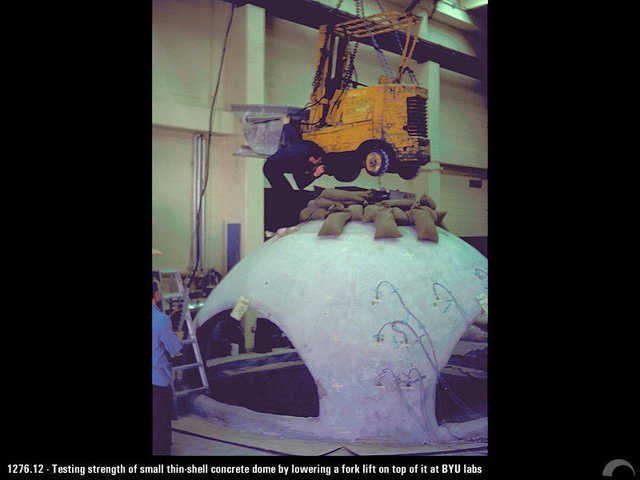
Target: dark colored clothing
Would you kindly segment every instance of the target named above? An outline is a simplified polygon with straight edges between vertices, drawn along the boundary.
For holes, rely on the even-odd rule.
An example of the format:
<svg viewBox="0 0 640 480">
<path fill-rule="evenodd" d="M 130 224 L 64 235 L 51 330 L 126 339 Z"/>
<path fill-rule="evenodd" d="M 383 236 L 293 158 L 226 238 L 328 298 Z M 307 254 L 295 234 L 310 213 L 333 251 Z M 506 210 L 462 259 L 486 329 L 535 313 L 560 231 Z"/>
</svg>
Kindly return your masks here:
<svg viewBox="0 0 640 480">
<path fill-rule="evenodd" d="M 269 157 L 265 163 L 263 169 L 264 175 L 269 181 L 273 189 L 282 192 L 292 192 L 293 188 L 284 175 L 285 173 L 289 173 L 293 174 L 294 180 L 299 190 L 303 189 L 310 184 L 318 177 L 313 177 L 313 172 L 320 165 L 313 165 L 308 160 L 311 150 L 310 148 L 301 138 L 296 127 L 290 123 L 283 126 L 281 137 L 280 146 L 277 152 Z"/>
<path fill-rule="evenodd" d="M 152 451 L 153 455 L 170 455 L 171 433 L 171 422 L 172 400 L 171 388 L 167 386 L 162 386 L 152 385 L 153 390 L 152 394 L 153 398 L 153 423 L 152 432 L 153 436 L 152 447 Z"/>
<path fill-rule="evenodd" d="M 298 145 L 302 148 L 306 148 L 306 146 L 300 135 L 298 128 L 294 125 L 290 123 L 284 125 L 281 133 L 280 144 L 280 148 L 285 147 Z"/>
</svg>

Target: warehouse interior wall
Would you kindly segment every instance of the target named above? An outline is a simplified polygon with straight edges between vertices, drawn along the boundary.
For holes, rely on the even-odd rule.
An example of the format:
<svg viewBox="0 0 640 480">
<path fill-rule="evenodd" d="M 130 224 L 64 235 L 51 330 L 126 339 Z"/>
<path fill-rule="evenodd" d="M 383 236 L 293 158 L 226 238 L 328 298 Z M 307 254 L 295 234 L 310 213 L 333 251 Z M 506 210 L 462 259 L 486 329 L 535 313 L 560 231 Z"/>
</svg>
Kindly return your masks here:
<svg viewBox="0 0 640 480">
<path fill-rule="evenodd" d="M 256 6 L 247 5 L 235 9 L 222 80 L 214 116 L 209 185 L 206 193 L 205 226 L 206 252 L 205 268 L 214 268 L 222 273 L 226 271 L 226 224 L 241 223 L 243 256 L 262 241 L 263 188 L 270 186 L 262 174 L 264 159 L 232 156 L 244 142 L 240 124 L 231 112 L 231 104 L 244 103 L 303 106 L 308 102 L 316 62 L 317 30 L 272 17 Z M 193 135 L 208 133 L 209 110 L 215 86 L 225 32 L 232 4 L 218 0 L 153 0 L 152 36 L 152 166 L 153 170 L 152 223 L 153 247 L 163 251 L 163 256 L 153 257 L 154 269 L 188 269 L 191 264 Z M 440 112 L 439 162 L 483 169 L 488 169 L 486 99 L 477 80 L 439 68 Z M 469 189 L 467 177 L 451 176 L 444 169 L 439 181 L 441 210 L 448 210 L 447 225 L 459 236 L 487 236 L 486 205 L 488 183 L 485 178 L 481 189 Z M 378 179 L 363 171 L 355 181 L 346 184 L 324 175 L 308 188 L 350 185 L 362 187 L 395 189 L 420 194 L 428 190 L 430 170 L 423 168 L 416 178 L 409 181 L 391 173 Z M 476 54 L 468 32 L 436 21 L 424 21 L 421 29 L 421 37 L 468 54 Z M 358 81 L 368 85 L 374 85 L 382 72 L 374 48 L 359 44 L 356 65 Z M 425 65 L 412 62 L 412 67 L 423 85 Z M 379 9 L 375 0 L 366 0 L 365 14 L 377 13 Z M 392 66 L 396 67 L 398 55 L 385 52 Z M 342 9 L 355 12 L 353 2 L 345 1 Z M 398 10 L 399 6 L 384 1 L 383 6 Z M 424 17 L 426 9 L 417 6 L 416 13 Z M 334 7 L 337 2 L 326 0 L 321 2 Z"/>
<path fill-rule="evenodd" d="M 441 162 L 457 165 L 487 169 L 488 162 L 487 136 L 488 138 L 486 100 L 480 89 L 479 81 L 470 77 L 447 70 L 442 69 L 440 80 L 440 148 Z"/>
<path fill-rule="evenodd" d="M 162 251 L 164 255 L 152 257 L 155 269 L 186 268 L 190 262 L 190 254 L 192 219 L 192 194 L 193 190 L 192 173 L 192 135 L 188 131 L 154 127 L 152 134 L 152 245 Z"/>
<path fill-rule="evenodd" d="M 194 227 L 192 219 L 193 171 L 193 137 L 199 134 L 208 135 L 210 106 L 215 88 L 224 37 L 231 10 L 230 3 L 214 0 L 190 0 L 186 1 L 158 0 L 153 3 L 152 68 L 152 165 L 153 175 L 152 218 L 153 246 L 164 253 L 153 258 L 153 268 L 188 270 L 192 264 L 191 240 Z M 246 92 L 260 90 L 251 84 L 256 62 L 247 52 L 248 19 L 246 9 L 236 9 L 224 62 L 224 68 L 215 109 L 211 145 L 208 186 L 205 197 L 205 268 L 213 268 L 226 274 L 227 223 L 241 224 L 243 255 L 248 245 L 257 243 L 256 230 L 262 231 L 262 227 L 254 218 L 262 215 L 262 173 L 259 159 L 248 159 L 232 155 L 244 142 L 239 125 L 231 113 L 231 104 L 251 101 Z M 256 168 L 260 168 L 260 188 L 258 193 L 247 190 L 248 180 L 255 182 Z M 179 215 L 183 216 L 179 222 L 173 219 Z M 254 103 L 265 103 L 260 98 Z M 249 226 L 248 218 L 254 221 Z"/>
<path fill-rule="evenodd" d="M 195 227 L 192 217 L 193 169 L 193 131 L 154 127 L 152 135 L 152 240 L 154 247 L 162 251 L 163 255 L 153 257 L 153 268 L 187 270 L 192 264 L 193 258 L 191 248 L 192 232 Z M 209 184 L 205 198 L 205 221 L 206 267 L 213 267 L 222 273 L 226 273 L 226 223 L 242 223 L 244 219 L 245 199 L 244 182 L 233 182 L 228 179 L 244 179 L 246 165 L 231 154 L 242 144 L 242 137 L 227 135 L 214 135 L 212 139 L 212 156 L 215 160 L 215 164 L 210 165 Z"/>
<path fill-rule="evenodd" d="M 460 237 L 488 237 L 488 210 L 487 194 L 488 190 L 488 180 L 482 180 L 479 188 L 470 186 L 471 177 L 460 175 L 443 175 L 441 179 L 441 192 L 440 209 L 447 212 L 446 223 L 448 227 Z"/>
</svg>

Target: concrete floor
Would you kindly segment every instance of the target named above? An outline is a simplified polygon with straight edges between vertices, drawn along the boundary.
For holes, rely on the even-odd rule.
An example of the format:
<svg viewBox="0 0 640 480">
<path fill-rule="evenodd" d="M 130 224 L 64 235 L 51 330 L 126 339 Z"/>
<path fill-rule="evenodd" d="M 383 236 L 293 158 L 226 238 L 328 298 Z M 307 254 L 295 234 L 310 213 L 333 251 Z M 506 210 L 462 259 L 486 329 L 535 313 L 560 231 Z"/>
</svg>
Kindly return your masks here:
<svg viewBox="0 0 640 480">
<path fill-rule="evenodd" d="M 279 456 L 278 454 L 224 443 L 185 434 L 178 432 L 173 432 L 172 441 L 171 455 L 176 456 Z M 475 451 L 465 452 L 443 453 L 437 456 L 487 456 L 487 449 Z M 355 456 L 343 447 L 333 452 L 327 454 L 327 456 Z"/>
<path fill-rule="evenodd" d="M 198 433 L 190 434 L 180 428 L 176 432 L 175 427 L 185 427 L 179 421 L 175 423 L 172 438 L 171 455 L 176 456 L 280 456 L 288 454 L 278 452 L 287 449 L 285 444 L 274 441 L 274 437 L 253 435 L 245 439 L 254 446 L 245 446 L 241 444 L 243 434 L 228 437 L 234 439 L 233 443 L 206 438 Z M 404 454 L 390 447 L 388 454 L 384 452 L 384 448 L 374 448 L 372 451 L 370 446 L 350 447 L 336 444 L 332 450 L 326 448 L 315 451 L 323 451 L 322 455 L 335 456 L 384 455 Z M 437 453 L 436 456 L 487 456 L 487 448 L 468 451 L 448 452 Z M 195 419 L 196 426 L 206 429 L 199 433 L 204 433 L 213 426 L 203 419 L 191 417 L 192 423 Z M 404 455 L 435 455 L 431 452 L 420 452 L 410 447 Z M 217 435 L 219 439 L 222 432 L 219 428 L 213 427 L 217 430 L 211 430 L 212 436 Z M 289 450 L 292 455 L 301 454 L 300 451 Z"/>
<path fill-rule="evenodd" d="M 172 440 L 171 455 L 174 456 L 282 456 L 280 454 L 259 450 L 254 448 L 249 448 L 233 445 L 193 436 L 179 432 L 172 432 Z M 333 452 L 327 454 L 327 456 L 355 456 L 343 447 Z"/>
</svg>

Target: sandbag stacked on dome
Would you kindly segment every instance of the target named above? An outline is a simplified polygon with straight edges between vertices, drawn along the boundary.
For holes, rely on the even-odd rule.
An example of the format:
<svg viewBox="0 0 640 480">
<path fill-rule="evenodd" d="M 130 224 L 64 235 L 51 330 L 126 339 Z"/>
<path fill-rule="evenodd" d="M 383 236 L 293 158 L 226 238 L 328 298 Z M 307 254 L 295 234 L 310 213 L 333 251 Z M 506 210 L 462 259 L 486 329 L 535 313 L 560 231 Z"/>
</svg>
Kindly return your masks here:
<svg viewBox="0 0 640 480">
<path fill-rule="evenodd" d="M 330 188 L 323 190 L 320 196 L 310 201 L 300 213 L 299 218 L 301 222 L 325 219 L 318 236 L 339 235 L 348 221 L 361 221 L 367 223 L 374 223 L 376 227 L 375 239 L 402 237 L 402 232 L 396 227 L 415 225 L 418 239 L 438 242 L 437 226 L 449 231 L 443 221 L 447 213 L 438 211 L 435 201 L 425 193 L 417 200 L 409 198 L 384 200 L 374 203 L 370 203 L 374 193 L 370 190 L 362 191 L 349 191 Z"/>
</svg>

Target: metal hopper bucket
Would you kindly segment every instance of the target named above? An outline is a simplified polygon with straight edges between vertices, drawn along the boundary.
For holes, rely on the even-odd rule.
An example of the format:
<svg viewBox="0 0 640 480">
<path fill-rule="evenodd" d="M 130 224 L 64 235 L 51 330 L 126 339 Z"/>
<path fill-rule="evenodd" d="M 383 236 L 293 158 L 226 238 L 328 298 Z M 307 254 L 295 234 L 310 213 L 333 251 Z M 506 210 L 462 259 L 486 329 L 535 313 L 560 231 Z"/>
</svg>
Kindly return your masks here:
<svg viewBox="0 0 640 480">
<path fill-rule="evenodd" d="M 243 133 L 247 145 L 243 145 L 234 155 L 250 157 L 261 157 L 265 158 L 275 153 L 278 148 L 283 125 L 280 117 L 287 115 L 293 120 L 307 120 L 310 112 L 297 107 L 285 106 L 251 105 L 232 105 L 232 111 L 242 123 Z"/>
</svg>

